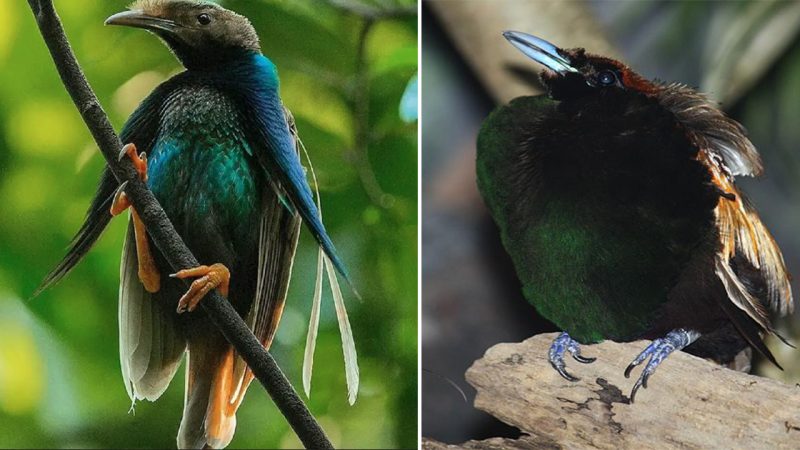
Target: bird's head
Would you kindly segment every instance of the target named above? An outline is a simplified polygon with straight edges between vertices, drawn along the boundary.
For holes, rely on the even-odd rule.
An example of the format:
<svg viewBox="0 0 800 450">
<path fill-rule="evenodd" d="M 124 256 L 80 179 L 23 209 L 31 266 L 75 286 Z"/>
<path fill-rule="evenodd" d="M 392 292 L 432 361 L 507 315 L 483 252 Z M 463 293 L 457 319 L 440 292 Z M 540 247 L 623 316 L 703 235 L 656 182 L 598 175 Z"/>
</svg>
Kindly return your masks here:
<svg viewBox="0 0 800 450">
<path fill-rule="evenodd" d="M 602 103 L 604 98 L 623 106 L 617 111 L 625 111 L 626 103 L 634 106 L 649 103 L 670 113 L 697 147 L 710 150 L 723 159 L 726 171 L 733 175 L 759 175 L 762 170 L 761 159 L 751 141 L 747 138 L 745 129 L 736 121 L 728 117 L 711 101 L 704 95 L 680 83 L 663 83 L 647 80 L 624 64 L 613 59 L 586 53 L 584 49 L 562 49 L 540 38 L 522 32 L 508 31 L 503 33 L 504 37 L 527 56 L 546 67 L 540 77 L 554 100 L 572 100 L 584 98 L 598 100 Z M 620 102 L 623 97 L 628 101 Z"/>
<path fill-rule="evenodd" d="M 247 18 L 209 2 L 189 0 L 139 0 L 132 4 L 128 10 L 111 16 L 105 21 L 105 25 L 121 25 L 146 29 L 160 37 L 168 46 L 187 69 L 200 69 L 214 65 L 247 52 L 259 52 L 260 48 L 257 33 Z"/>
<path fill-rule="evenodd" d="M 572 49 L 562 49 L 540 38 L 521 32 L 507 31 L 502 34 L 512 44 L 526 55 L 546 67 L 540 76 L 551 96 L 556 99 L 571 98 L 594 94 L 609 89 L 625 90 L 650 95 L 657 93 L 663 86 L 643 78 L 624 64 L 613 59 L 589 54 L 582 48 Z"/>
</svg>

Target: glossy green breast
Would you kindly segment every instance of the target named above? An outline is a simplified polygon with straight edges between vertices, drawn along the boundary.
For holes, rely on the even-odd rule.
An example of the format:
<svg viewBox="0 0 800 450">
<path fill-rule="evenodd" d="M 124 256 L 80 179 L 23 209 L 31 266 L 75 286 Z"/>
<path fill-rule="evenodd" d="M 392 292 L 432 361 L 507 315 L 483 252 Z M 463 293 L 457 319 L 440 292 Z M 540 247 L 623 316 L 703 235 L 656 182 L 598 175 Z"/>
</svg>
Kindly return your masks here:
<svg viewBox="0 0 800 450">
<path fill-rule="evenodd" d="M 632 339 L 645 332 L 656 314 L 658 307 L 666 301 L 675 271 L 669 264 L 671 256 L 662 243 L 658 233 L 627 224 L 621 214 L 616 217 L 608 210 L 598 214 L 592 206 L 576 202 L 572 199 L 552 199 L 540 209 L 536 219 L 523 229 L 503 226 L 504 243 L 514 262 L 523 285 L 525 297 L 536 306 L 538 311 L 581 342 L 597 342 L 607 338 L 618 340 Z"/>
<path fill-rule="evenodd" d="M 648 332 L 692 252 L 709 228 L 711 200 L 705 199 L 703 175 L 680 134 L 661 136 L 639 133 L 662 116 L 644 117 L 639 125 L 621 113 L 618 121 L 612 114 L 594 114 L 600 123 L 589 123 L 581 116 L 571 116 L 559 109 L 558 103 L 543 96 L 521 98 L 494 112 L 484 123 L 478 139 L 477 170 L 479 188 L 501 233 L 504 246 L 512 259 L 526 297 L 541 314 L 584 344 L 605 339 L 632 340 Z"/>
<path fill-rule="evenodd" d="M 149 158 L 149 185 L 179 232 L 191 247 L 203 247 L 206 243 L 223 242 L 230 247 L 255 245 L 254 238 L 264 177 L 254 157 L 235 104 L 222 93 L 210 87 L 185 87 L 174 91 L 165 102 L 160 123 L 160 129 Z"/>
</svg>

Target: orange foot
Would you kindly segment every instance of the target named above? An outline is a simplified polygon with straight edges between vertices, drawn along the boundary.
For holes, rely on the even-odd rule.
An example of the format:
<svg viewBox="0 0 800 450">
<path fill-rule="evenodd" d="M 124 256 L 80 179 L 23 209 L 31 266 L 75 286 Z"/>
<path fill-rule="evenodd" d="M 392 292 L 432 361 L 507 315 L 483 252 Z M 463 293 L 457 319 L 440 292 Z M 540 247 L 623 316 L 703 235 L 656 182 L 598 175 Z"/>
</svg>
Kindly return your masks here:
<svg viewBox="0 0 800 450">
<path fill-rule="evenodd" d="M 148 292 L 153 293 L 160 290 L 160 276 L 156 267 L 148 242 L 144 225 L 135 209 L 131 207 L 134 228 L 138 260 L 138 275 L 143 285 Z M 147 162 L 145 153 L 139 155 L 135 145 L 131 143 L 125 145 L 120 153 L 120 159 L 127 155 L 132 161 L 141 181 L 147 181 Z M 130 202 L 124 191 L 125 183 L 116 192 L 110 211 L 112 216 L 119 215 L 131 206 Z"/>
<path fill-rule="evenodd" d="M 170 275 L 170 277 L 182 279 L 189 278 L 200 277 L 193 281 L 189 289 L 181 298 L 178 303 L 177 312 L 180 313 L 187 311 L 191 312 L 196 308 L 200 301 L 207 293 L 216 288 L 223 297 L 228 297 L 230 278 L 230 273 L 227 267 L 219 262 L 210 266 L 203 265 L 193 268 L 182 270 L 174 274 Z"/>
</svg>

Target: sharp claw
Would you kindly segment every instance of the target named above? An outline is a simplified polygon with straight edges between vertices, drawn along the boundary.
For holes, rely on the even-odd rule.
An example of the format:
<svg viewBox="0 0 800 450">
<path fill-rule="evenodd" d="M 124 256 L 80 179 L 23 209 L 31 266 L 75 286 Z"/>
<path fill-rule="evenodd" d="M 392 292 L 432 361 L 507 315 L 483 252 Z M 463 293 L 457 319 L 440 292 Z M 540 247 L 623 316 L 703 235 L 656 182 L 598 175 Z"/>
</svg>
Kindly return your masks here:
<svg viewBox="0 0 800 450">
<path fill-rule="evenodd" d="M 636 366 L 636 364 L 632 363 L 628 365 L 624 372 L 625 379 L 626 378 L 630 378 L 630 375 L 632 371 Z"/>
<path fill-rule="evenodd" d="M 578 381 L 581 379 L 572 375 L 567 372 L 563 363 L 563 360 L 557 361 L 557 362 L 551 361 L 551 366 L 564 378 L 569 381 L 574 382 Z"/>
<path fill-rule="evenodd" d="M 181 279 L 198 277 L 190 284 L 189 288 L 183 296 L 178 301 L 177 311 L 179 314 L 187 311 L 190 312 L 194 311 L 201 300 L 213 289 L 218 289 L 222 296 L 227 298 L 230 278 L 230 271 L 223 265 L 218 263 L 211 266 L 205 266 L 203 265 L 192 268 L 181 270 L 176 273 L 168 275 L 171 278 L 179 278 Z"/>
<path fill-rule="evenodd" d="M 640 380 L 637 380 L 632 389 L 630 396 L 630 403 L 632 404 L 634 403 L 636 394 L 638 390 L 641 385 Z"/>
<path fill-rule="evenodd" d="M 575 382 L 581 379 L 568 373 L 565 368 L 564 357 L 564 353 L 568 351 L 576 361 L 586 364 L 594 362 L 597 358 L 583 357 L 580 353 L 580 344 L 569 336 L 565 331 L 553 341 L 549 351 L 549 361 L 554 369 L 564 378 L 569 381 Z"/>
<path fill-rule="evenodd" d="M 128 182 L 126 179 L 116 190 L 113 196 L 112 203 L 109 211 L 112 216 L 115 216 L 120 214 L 129 207 L 130 203 L 126 200 L 123 200 L 123 196 L 125 196 L 125 189 L 127 186 Z"/>
<path fill-rule="evenodd" d="M 594 362 L 598 358 L 594 357 L 584 357 L 579 354 L 580 353 L 575 353 L 572 358 L 579 362 L 585 364 L 589 364 Z"/>
<path fill-rule="evenodd" d="M 640 387 L 646 389 L 648 381 L 662 361 L 672 353 L 686 347 L 700 337 L 700 334 L 692 330 L 678 329 L 670 332 L 664 337 L 655 340 L 642 351 L 626 368 L 624 374 L 626 378 L 629 378 L 632 370 L 646 360 L 648 361 L 633 387 L 630 397 L 631 402 L 633 404 L 636 393 Z"/>
<path fill-rule="evenodd" d="M 114 194 L 112 202 L 115 204 L 118 202 L 120 198 L 124 193 L 126 187 L 129 182 L 128 179 L 121 184 L 119 186 L 116 190 Z"/>
<path fill-rule="evenodd" d="M 118 187 L 116 192 L 117 194 L 125 190 L 126 187 L 129 182 L 130 181 L 126 180 Z"/>
<path fill-rule="evenodd" d="M 128 152 L 129 146 L 132 144 L 125 144 L 127 145 L 123 145 L 118 155 L 118 161 L 121 161 L 125 156 Z"/>
</svg>

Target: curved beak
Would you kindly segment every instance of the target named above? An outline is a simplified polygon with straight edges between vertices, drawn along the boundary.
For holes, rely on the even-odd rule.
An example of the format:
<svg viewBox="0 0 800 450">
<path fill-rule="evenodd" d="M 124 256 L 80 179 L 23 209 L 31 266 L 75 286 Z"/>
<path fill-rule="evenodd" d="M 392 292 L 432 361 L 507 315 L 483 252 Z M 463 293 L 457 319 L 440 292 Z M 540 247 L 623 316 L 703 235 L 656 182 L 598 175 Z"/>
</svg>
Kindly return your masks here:
<svg viewBox="0 0 800 450">
<path fill-rule="evenodd" d="M 579 70 L 571 66 L 571 62 L 562 53 L 556 46 L 542 39 L 526 33 L 514 31 L 506 31 L 502 34 L 508 41 L 527 56 L 538 62 L 559 75 L 563 75 L 569 72 L 577 73 Z"/>
<path fill-rule="evenodd" d="M 174 32 L 178 25 L 174 21 L 153 16 L 151 16 L 140 10 L 131 10 L 118 13 L 109 17 L 104 21 L 105 25 L 117 25 L 135 27 L 155 31 L 159 31 Z"/>
</svg>

